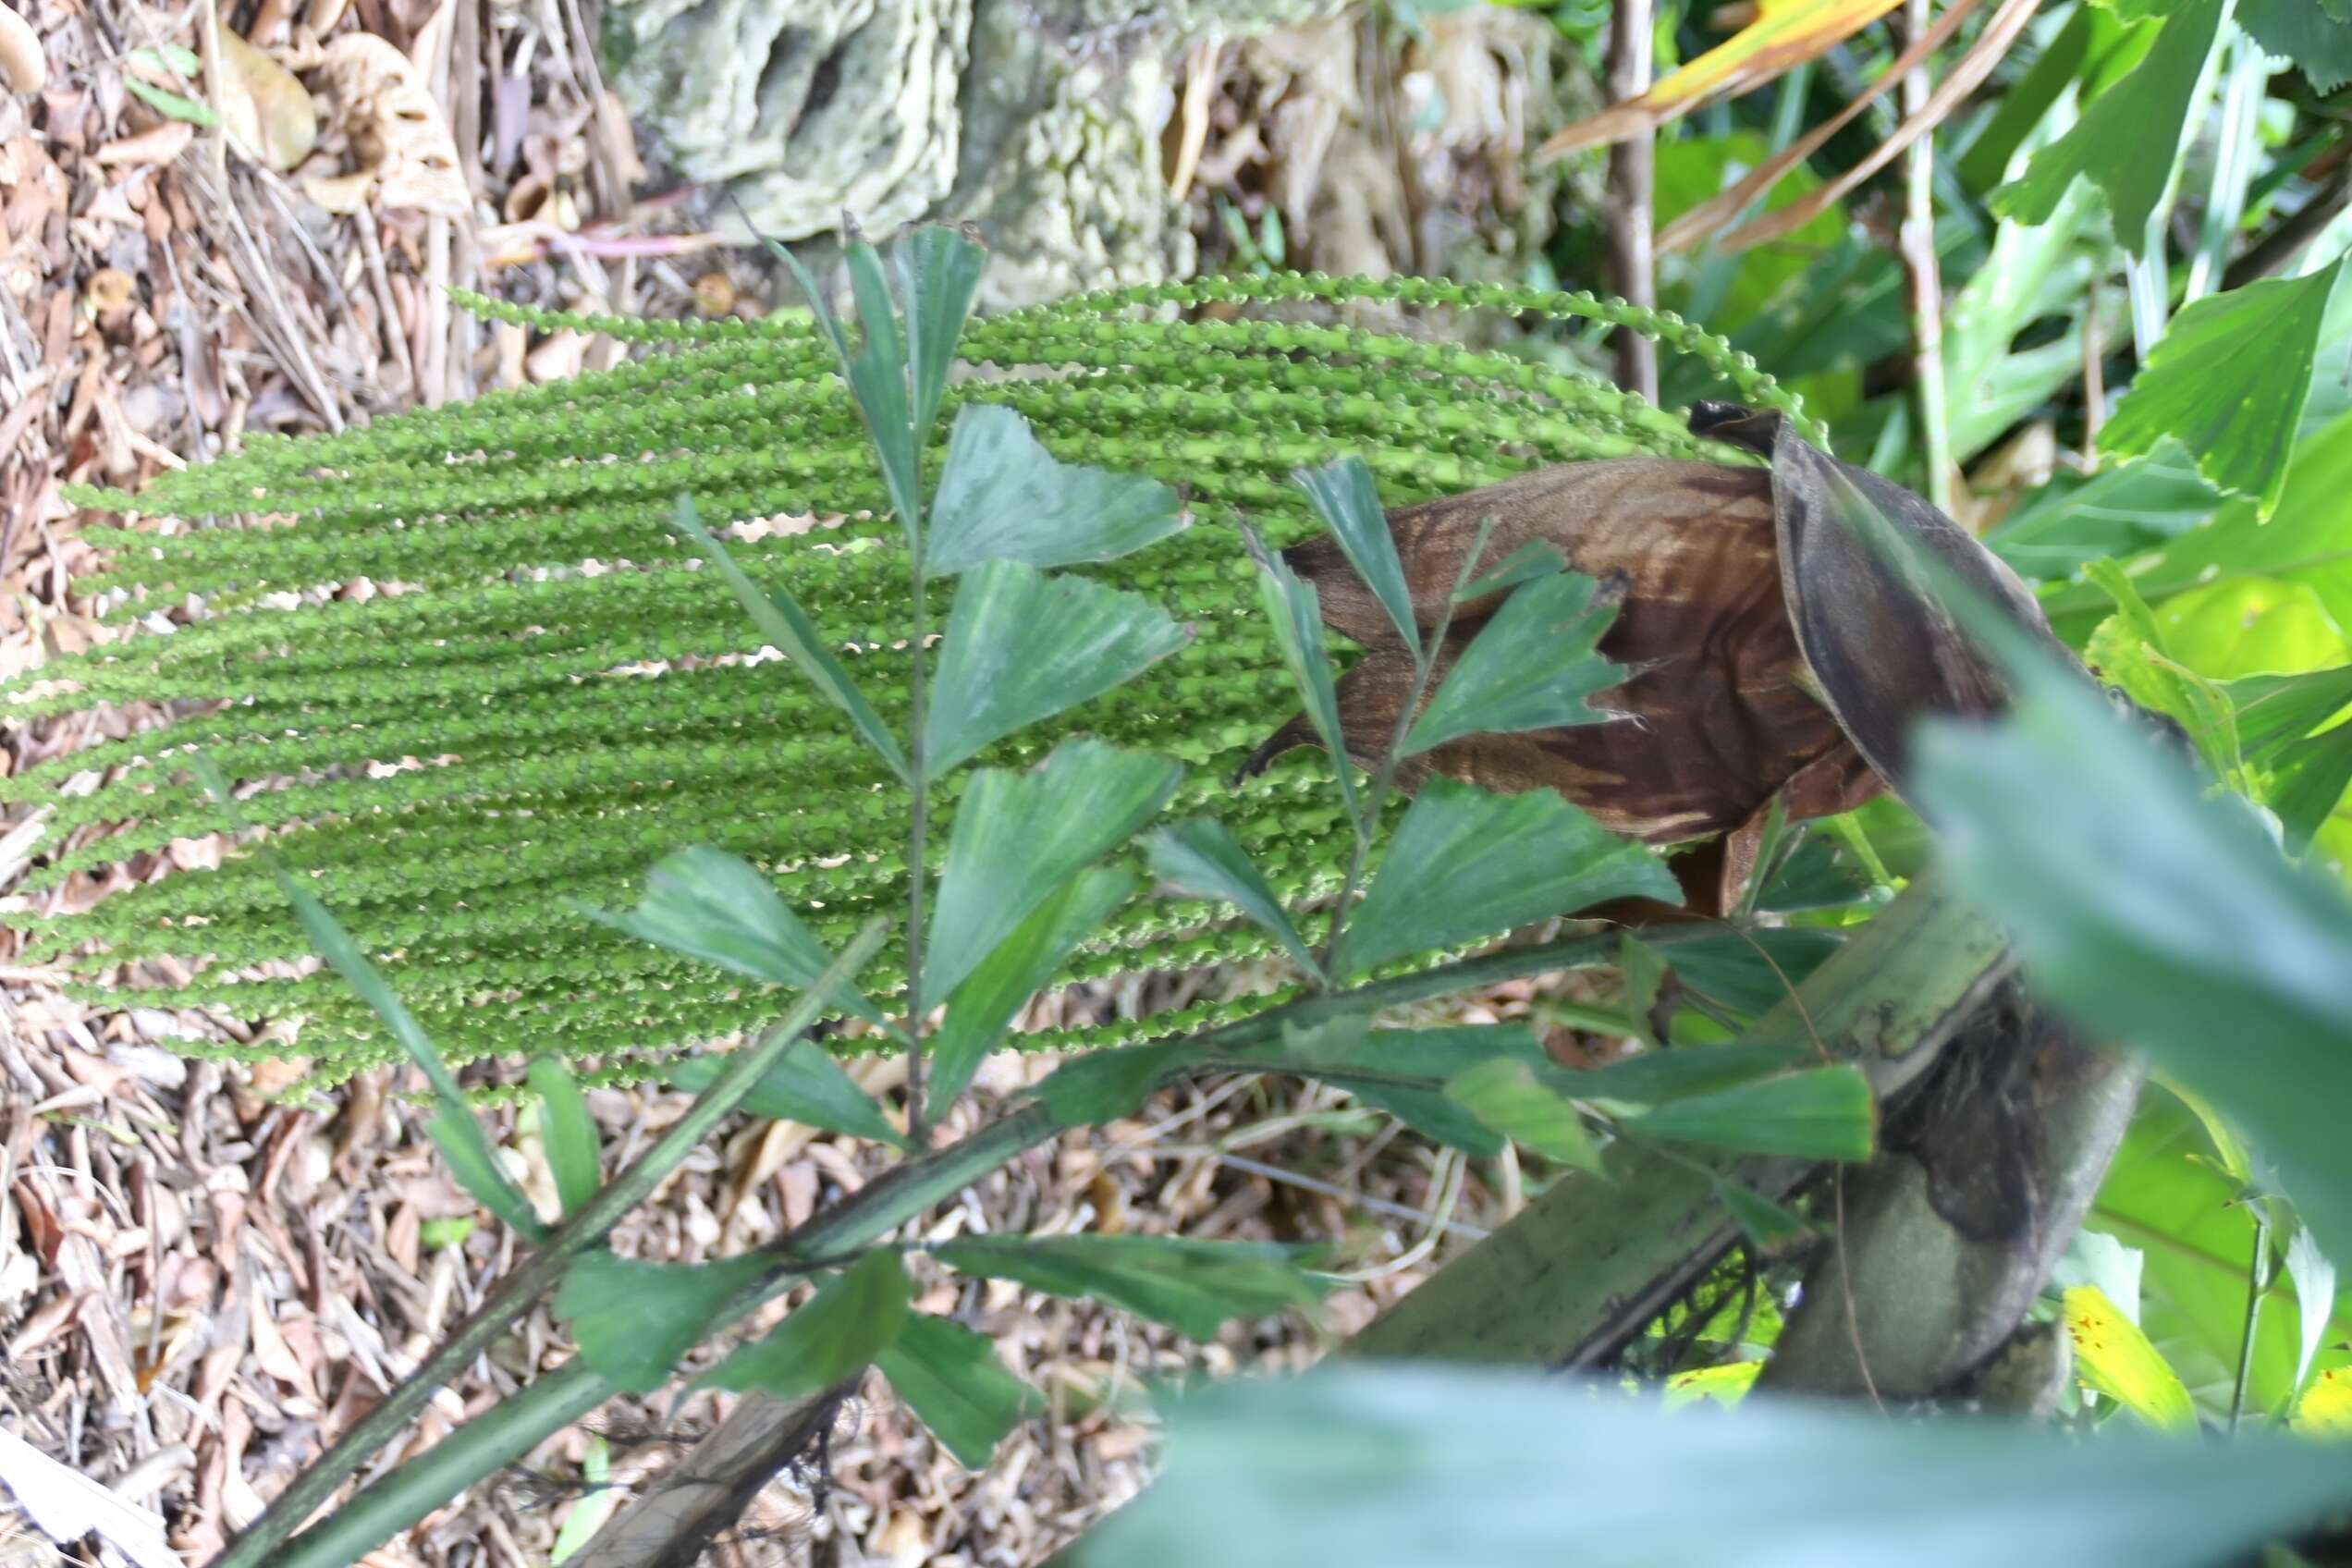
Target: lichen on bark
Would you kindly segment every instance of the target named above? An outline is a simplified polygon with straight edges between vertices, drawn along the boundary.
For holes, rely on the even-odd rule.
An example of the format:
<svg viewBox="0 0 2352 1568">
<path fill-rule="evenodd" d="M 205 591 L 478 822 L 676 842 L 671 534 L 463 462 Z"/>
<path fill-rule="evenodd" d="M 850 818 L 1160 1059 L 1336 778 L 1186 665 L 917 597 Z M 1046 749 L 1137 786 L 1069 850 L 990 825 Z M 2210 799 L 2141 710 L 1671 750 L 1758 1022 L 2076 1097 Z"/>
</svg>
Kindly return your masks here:
<svg viewBox="0 0 2352 1568">
<path fill-rule="evenodd" d="M 606 41 L 618 92 L 680 177 L 722 187 L 759 232 L 782 240 L 830 239 L 846 215 L 875 233 L 924 218 L 976 222 L 994 251 L 983 303 L 1001 309 L 1109 285 L 1150 282 L 1189 275 L 1194 256 L 1185 213 L 1162 173 L 1161 136 L 1174 104 L 1170 63 L 1199 35 L 1241 36 L 1338 12 L 1337 0 L 617 0 L 606 12 Z"/>
</svg>

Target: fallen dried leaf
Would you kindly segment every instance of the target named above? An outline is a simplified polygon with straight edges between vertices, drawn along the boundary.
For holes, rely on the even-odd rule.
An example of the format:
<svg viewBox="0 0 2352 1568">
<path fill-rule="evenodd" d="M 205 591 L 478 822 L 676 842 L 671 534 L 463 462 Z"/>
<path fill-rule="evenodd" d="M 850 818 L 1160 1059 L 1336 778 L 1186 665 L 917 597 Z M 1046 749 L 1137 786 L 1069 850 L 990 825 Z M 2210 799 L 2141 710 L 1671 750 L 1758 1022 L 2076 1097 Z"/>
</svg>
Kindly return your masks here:
<svg viewBox="0 0 2352 1568">
<path fill-rule="evenodd" d="M 186 122 L 166 120 L 142 132 L 116 139 L 98 148 L 92 156 L 99 165 L 156 165 L 169 162 L 189 145 L 194 136 L 194 128 Z"/>
<path fill-rule="evenodd" d="M 225 78 L 220 112 L 225 130 L 249 155 L 281 172 L 289 171 L 309 155 L 318 139 L 317 114 L 309 93 L 290 70 L 235 34 L 224 31 L 220 37 Z"/>
<path fill-rule="evenodd" d="M 29 21 L 7 6 L 0 6 L 0 78 L 11 91 L 29 93 L 40 91 L 46 80 L 46 64 L 41 40 Z"/>
<path fill-rule="evenodd" d="M 386 40 L 368 33 L 346 33 L 327 43 L 323 63 L 335 96 L 335 113 L 363 166 L 379 180 L 381 202 L 387 208 L 411 208 L 458 218 L 468 214 L 472 203 L 447 121 L 413 64 Z"/>
</svg>

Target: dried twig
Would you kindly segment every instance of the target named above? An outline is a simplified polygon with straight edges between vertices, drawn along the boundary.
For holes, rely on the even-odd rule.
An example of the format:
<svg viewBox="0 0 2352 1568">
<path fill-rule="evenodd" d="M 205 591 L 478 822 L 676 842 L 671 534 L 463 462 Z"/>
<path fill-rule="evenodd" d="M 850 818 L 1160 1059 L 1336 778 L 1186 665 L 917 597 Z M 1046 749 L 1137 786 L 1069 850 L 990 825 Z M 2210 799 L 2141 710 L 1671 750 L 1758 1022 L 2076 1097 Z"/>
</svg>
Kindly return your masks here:
<svg viewBox="0 0 2352 1568">
<path fill-rule="evenodd" d="M 1917 112 L 1909 115 L 1888 139 L 1850 169 L 1801 198 L 1724 236 L 1719 242 L 1725 254 L 1775 240 L 1805 226 L 1876 173 L 1938 124 L 1987 78 L 2034 14 L 2040 0 L 2005 0 L 1977 40 Z"/>
</svg>

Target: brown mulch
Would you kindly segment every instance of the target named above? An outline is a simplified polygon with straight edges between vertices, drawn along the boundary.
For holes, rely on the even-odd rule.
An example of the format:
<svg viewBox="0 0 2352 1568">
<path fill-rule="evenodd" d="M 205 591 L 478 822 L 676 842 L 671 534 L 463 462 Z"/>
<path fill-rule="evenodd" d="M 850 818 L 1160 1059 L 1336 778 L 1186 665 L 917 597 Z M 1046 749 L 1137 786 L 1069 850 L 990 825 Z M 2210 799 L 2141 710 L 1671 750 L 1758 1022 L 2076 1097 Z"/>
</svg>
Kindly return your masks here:
<svg viewBox="0 0 2352 1568">
<path fill-rule="evenodd" d="M 0 94 L 0 679 L 106 637 L 67 589 L 93 562 L 62 484 L 122 485 L 232 449 L 245 431 L 315 431 L 608 363 L 613 344 L 478 324 L 448 303 L 452 286 L 555 306 L 626 313 L 756 312 L 760 273 L 689 227 L 681 202 L 645 197 L 629 125 L 603 88 L 579 0 L 468 6 L 440 0 L 258 0 L 228 13 L 118 0 L 0 0 L 19 6 L 43 43 L 48 80 L 38 94 Z M 200 1563 L 423 1355 L 513 1263 L 514 1243 L 447 1180 L 405 1084 L 377 1072 L 325 1104 L 280 1102 L 295 1073 L 187 1060 L 158 1046 L 192 1021 L 74 999 L 0 936 L 0 1428 L 165 1520 L 173 1548 Z M 875 1383 L 829 1446 L 829 1484 L 782 1477 L 721 1554 L 739 1562 L 802 1561 L 812 1538 L 843 1539 L 873 1562 L 1031 1563 L 1144 1485 L 1151 1430 L 1134 1395 L 1148 1378 L 1305 1363 L 1520 1202 L 1513 1165 L 1485 1180 L 1328 1091 L 1249 1078 L 1165 1096 L 1139 1121 L 1040 1149 L 938 1212 L 929 1232 L 1098 1230 L 1335 1242 L 1334 1267 L 1353 1273 L 1320 1317 L 1238 1326 L 1202 1346 L 1114 1313 L 924 1271 L 922 1305 L 979 1328 L 1054 1401 L 980 1476 L 964 1473 Z M 1219 199 L 1290 216 L 1294 264 L 1367 270 L 1442 263 L 1457 231 L 1516 211 L 1525 104 L 1512 94 L 1510 51 L 1454 38 L 1399 61 L 1337 51 L 1338 33 L 1204 52 L 1183 113 L 1199 117 L 1182 177 L 1210 233 Z M 709 1395 L 681 1405 L 620 1401 L 369 1560 L 372 1563 L 545 1563 L 568 1519 L 613 1501 L 582 1476 L 602 1467 L 619 1489 L 655 1473 L 724 1411 Z M 877 1150 L 783 1124 L 735 1122 L 614 1237 L 629 1256 L 691 1261 L 758 1245 L 880 1169 Z M 314 148 L 273 168 L 140 97 L 129 78 L 216 106 L 241 78 L 178 75 L 173 46 L 225 63 L 227 30 L 291 67 L 318 132 Z M 383 41 L 439 106 L 455 170 L 398 169 L 330 61 L 354 34 Z M 570 1354 L 542 1310 L 436 1400 L 393 1464 Z M 1394 199 L 1366 184 L 1403 118 L 1391 98 L 1444 89 L 1452 115 Z M 6 727 L 0 763 L 11 771 L 161 717 L 135 711 Z M 610 1170 L 680 1113 L 683 1097 L 639 1088 L 592 1095 Z M 37 830 L 24 811 L 0 821 L 0 900 L 22 873 Z M 992 1063 L 963 1125 L 1047 1068 L 1042 1058 Z M 507 1111 L 493 1125 L 531 1182 L 551 1198 L 543 1158 Z M 0 1552 L 39 1539 L 0 1487 Z M 435 208 L 431 178 L 456 179 L 459 201 Z M 1478 212 L 1452 211 L 1428 193 L 1464 190 Z M 211 1019 L 216 1037 L 251 1043 L 243 1024 Z M 1495 68 L 1500 118 L 1478 109 Z M 894 1068 L 875 1060 L 860 1070 L 886 1089 Z M 150 858 L 116 878 L 169 874 Z"/>
</svg>

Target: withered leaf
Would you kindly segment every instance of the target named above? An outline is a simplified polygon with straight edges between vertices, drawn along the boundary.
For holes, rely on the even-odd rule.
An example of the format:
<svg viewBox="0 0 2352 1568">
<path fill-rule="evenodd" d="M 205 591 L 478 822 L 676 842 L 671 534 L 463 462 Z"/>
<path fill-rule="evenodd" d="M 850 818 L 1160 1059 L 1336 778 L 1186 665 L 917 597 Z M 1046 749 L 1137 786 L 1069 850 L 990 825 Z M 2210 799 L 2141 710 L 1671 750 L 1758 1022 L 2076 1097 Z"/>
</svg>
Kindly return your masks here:
<svg viewBox="0 0 2352 1568">
<path fill-rule="evenodd" d="M 1900 558 L 1910 545 L 1999 609 L 2063 662 L 2073 662 L 2022 580 L 1956 524 L 1917 496 L 1875 474 L 1829 456 L 1798 436 L 1780 414 L 1759 414 L 1737 405 L 1701 403 L 1691 414 L 1694 429 L 1769 457 L 1780 574 L 1797 642 L 1819 691 L 1856 746 L 1877 772 L 1900 790 L 1905 778 L 1910 730 L 1925 716 L 1989 718 L 2007 706 L 2009 687 L 1997 664 L 1964 632 L 1916 565 Z"/>
<path fill-rule="evenodd" d="M 1436 773 L 1504 793 L 1551 787 L 1610 829 L 1660 845 L 1728 833 L 1751 820 L 1789 782 L 1804 775 L 1806 815 L 1850 808 L 1876 791 L 1876 781 L 1808 684 L 1781 588 L 1770 474 L 1762 469 L 1635 458 L 1543 469 L 1479 491 L 1394 510 L 1389 517 L 1422 631 L 1433 631 L 1483 518 L 1494 518 L 1488 556 L 1500 560 L 1537 541 L 1556 545 L 1570 567 L 1622 594 L 1622 607 L 1598 652 L 1634 673 L 1594 704 L 1627 715 L 1623 722 L 1454 740 L 1406 763 L 1400 775 L 1410 789 Z M 1366 650 L 1339 685 L 1341 731 L 1353 757 L 1375 764 L 1412 689 L 1412 662 L 1385 611 L 1332 543 L 1321 539 L 1285 553 L 1287 561 L 1319 591 L 1324 622 Z M 1504 601 L 1501 590 L 1462 605 L 1439 652 L 1439 679 Z M 1311 726 L 1294 721 L 1261 747 L 1250 768 L 1315 739 Z"/>
</svg>

